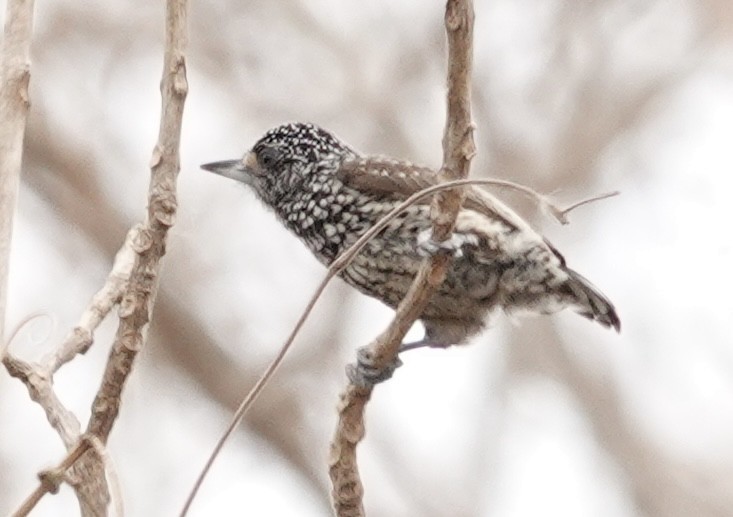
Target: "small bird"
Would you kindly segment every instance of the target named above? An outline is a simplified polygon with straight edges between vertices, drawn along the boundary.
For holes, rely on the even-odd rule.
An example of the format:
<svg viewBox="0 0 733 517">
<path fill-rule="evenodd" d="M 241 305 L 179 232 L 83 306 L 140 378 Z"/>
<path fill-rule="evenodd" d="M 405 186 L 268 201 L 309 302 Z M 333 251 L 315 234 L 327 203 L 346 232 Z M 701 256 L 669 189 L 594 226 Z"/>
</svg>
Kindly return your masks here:
<svg viewBox="0 0 733 517">
<path fill-rule="evenodd" d="M 455 256 L 443 283 L 419 318 L 425 326 L 425 337 L 418 342 L 403 345 L 403 350 L 420 346 L 445 347 L 461 344 L 484 328 L 489 314 L 498 308 L 508 313 L 523 312 L 550 314 L 569 307 L 588 319 L 620 331 L 620 321 L 612 303 L 584 277 L 567 267 L 562 255 L 517 214 L 485 190 L 477 187 L 466 187 L 465 201 L 458 215 L 454 233 L 447 242 L 436 243 L 431 239 L 430 200 L 423 200 L 406 209 L 369 242 L 340 275 L 349 284 L 395 309 L 405 295 L 426 255 L 446 250 Z M 249 185 L 261 201 L 327 266 L 381 218 L 412 194 L 439 182 L 438 172 L 430 168 L 387 157 L 363 155 L 328 131 L 311 123 L 287 123 L 267 131 L 242 158 L 201 165 L 203 169 Z"/>
</svg>

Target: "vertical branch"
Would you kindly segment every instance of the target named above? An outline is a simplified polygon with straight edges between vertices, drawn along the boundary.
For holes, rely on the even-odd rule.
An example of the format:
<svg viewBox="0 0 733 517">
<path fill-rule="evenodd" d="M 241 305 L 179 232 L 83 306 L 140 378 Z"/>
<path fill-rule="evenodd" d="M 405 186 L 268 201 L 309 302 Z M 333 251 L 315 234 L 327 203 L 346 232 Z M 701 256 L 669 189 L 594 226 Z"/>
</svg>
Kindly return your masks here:
<svg viewBox="0 0 733 517">
<path fill-rule="evenodd" d="M 449 0 L 446 7 L 445 24 L 448 42 L 448 86 L 446 123 L 442 142 L 444 155 L 441 173 L 443 182 L 467 178 L 469 174 L 471 160 L 476 152 L 473 136 L 474 125 L 471 116 L 471 76 L 473 56 L 472 48 L 474 15 L 472 1 L 453 1 Z M 432 211 L 434 238 L 439 241 L 449 238 L 463 199 L 463 189 L 440 192 L 435 196 Z"/>
<path fill-rule="evenodd" d="M 4 352 L 5 332 L 4 328 L 6 307 L 10 248 L 12 236 L 12 228 L 17 199 L 22 158 L 22 148 L 28 112 L 30 105 L 28 89 L 30 77 L 30 65 L 29 61 L 33 16 L 34 0 L 8 0 L 6 8 L 6 19 L 4 29 L 2 52 L 0 59 L 0 160 L 0 361 Z"/>
<path fill-rule="evenodd" d="M 120 410 L 122 390 L 138 353 L 145 344 L 148 327 L 158 289 L 161 260 L 165 253 L 168 230 L 174 224 L 177 206 L 176 181 L 180 166 L 179 148 L 183 110 L 188 89 L 184 54 L 187 43 L 187 0 L 166 0 L 166 30 L 164 64 L 161 85 L 162 109 L 159 136 L 151 158 L 151 179 L 148 196 L 148 213 L 145 221 L 134 236 L 130 245 L 136 256 L 127 286 L 119 305 L 119 324 L 100 387 L 92 404 L 92 412 L 87 428 L 87 435 L 103 446 L 107 441 Z M 105 515 L 110 493 L 104 480 L 102 460 L 96 451 L 90 450 L 74 465 L 73 472 L 81 473 L 84 479 L 91 480 L 91 484 L 77 488 L 86 501 L 92 501 L 92 505 L 82 505 L 83 515 Z"/>
<path fill-rule="evenodd" d="M 180 166 L 179 149 L 183 109 L 188 87 L 186 76 L 184 51 L 187 43 L 187 0 L 168 0 L 166 4 L 166 38 L 163 75 L 161 83 L 162 109 L 159 137 L 151 158 L 151 180 L 149 190 L 147 219 L 132 244 L 136 257 L 126 291 L 121 299 L 119 313 L 120 321 L 102 382 L 92 406 L 92 414 L 86 431 L 97 437 L 102 443 L 106 442 L 114 422 L 119 412 L 121 391 L 130 372 L 134 359 L 144 344 L 153 307 L 158 288 L 161 260 L 166 250 L 167 232 L 174 223 L 177 206 L 176 181 Z"/>
<path fill-rule="evenodd" d="M 443 181 L 467 178 L 471 160 L 475 153 L 470 105 L 473 27 L 474 16 L 472 0 L 447 0 L 445 22 L 449 50 L 448 63 L 447 117 L 443 140 L 444 156 L 440 174 Z M 364 435 L 364 410 L 374 388 L 370 385 L 362 386 L 350 382 L 341 396 L 337 429 L 331 444 L 329 471 L 333 486 L 332 495 L 335 512 L 340 517 L 361 517 L 365 515 L 363 504 L 363 488 L 358 470 L 356 447 Z M 451 257 L 439 253 L 423 263 L 407 294 L 398 307 L 395 317 L 389 326 L 367 349 L 376 368 L 386 368 L 395 358 L 406 333 L 425 308 L 431 296 L 443 281 L 450 265 Z M 449 190 L 436 194 L 431 205 L 431 215 L 434 239 L 439 241 L 449 239 L 463 201 L 463 190 Z"/>
</svg>

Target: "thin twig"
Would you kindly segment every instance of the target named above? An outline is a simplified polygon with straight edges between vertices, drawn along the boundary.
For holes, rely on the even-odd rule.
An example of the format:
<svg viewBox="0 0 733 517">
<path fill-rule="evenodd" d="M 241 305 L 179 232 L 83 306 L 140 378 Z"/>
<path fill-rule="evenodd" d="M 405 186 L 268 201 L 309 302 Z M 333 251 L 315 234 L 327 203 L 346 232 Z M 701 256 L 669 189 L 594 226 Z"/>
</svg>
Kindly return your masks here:
<svg viewBox="0 0 733 517">
<path fill-rule="evenodd" d="M 53 390 L 53 377 L 60 367 L 78 354 L 86 352 L 93 341 L 94 332 L 104 318 L 118 302 L 127 283 L 132 268 L 134 253 L 131 246 L 134 238 L 140 230 L 140 226 L 135 226 L 129 231 L 124 244 L 118 253 L 112 268 L 103 286 L 94 296 L 77 325 L 64 342 L 43 358 L 39 364 L 29 363 L 16 358 L 8 352 L 3 359 L 3 363 L 10 375 L 20 380 L 26 387 L 32 400 L 41 406 L 49 422 L 59 435 L 68 451 L 67 459 L 76 452 L 80 437 L 80 424 L 75 415 L 64 406 Z M 33 492 L 39 499 L 48 491 L 43 491 L 42 484 Z M 24 504 L 32 501 L 34 496 L 30 496 Z M 65 459 L 62 464 L 67 464 Z"/>
<path fill-rule="evenodd" d="M 39 477 L 41 481 L 39 485 L 34 491 L 11 516 L 15 517 L 24 517 L 28 515 L 46 493 L 56 493 L 64 479 L 69 468 L 91 447 L 89 441 L 84 439 L 77 442 L 76 446 L 71 450 L 58 466 L 40 473 Z"/>
<path fill-rule="evenodd" d="M 52 315 L 42 312 L 34 312 L 24 317 L 20 322 L 15 325 L 10 332 L 3 349 L 7 350 L 12 343 L 19 335 L 21 331 L 33 321 L 44 317 L 50 320 L 52 328 L 54 327 L 55 321 Z M 40 340 L 41 343 L 46 340 L 46 338 Z"/>
<path fill-rule="evenodd" d="M 30 103 L 28 89 L 30 77 L 30 52 L 33 18 L 34 0 L 8 0 L 6 5 L 5 22 L 0 61 L 0 361 L 4 353 L 5 335 L 5 317 L 7 298 L 8 271 L 13 222 L 20 179 L 24 135 Z"/>
<path fill-rule="evenodd" d="M 129 230 L 124 243 L 116 255 L 112 268 L 104 284 L 93 297 L 89 305 L 82 314 L 78 323 L 61 344 L 53 352 L 46 355 L 40 362 L 47 371 L 54 373 L 62 366 L 73 359 L 76 355 L 85 353 L 93 343 L 94 332 L 115 305 L 119 303 L 128 283 L 134 262 L 135 254 L 132 244 L 137 238 L 142 229 L 141 225 L 136 225 Z"/>
<path fill-rule="evenodd" d="M 556 209 L 553 204 L 547 203 L 544 205 L 551 210 L 549 211 L 563 224 L 570 224 L 567 216 L 570 212 L 581 206 L 602 200 L 617 196 L 621 193 L 618 191 L 613 191 L 611 192 L 602 194 L 576 202 L 561 210 Z"/>
<path fill-rule="evenodd" d="M 76 460 L 68 462 L 70 457 L 74 457 L 78 448 L 80 433 L 80 424 L 76 416 L 63 405 L 53 390 L 53 377 L 60 367 L 78 354 L 86 352 L 93 341 L 94 332 L 104 318 L 118 302 L 127 283 L 132 266 L 134 253 L 131 247 L 132 240 L 140 228 L 137 226 L 130 230 L 123 246 L 118 253 L 112 268 L 102 288 L 94 295 L 90 304 L 82 315 L 78 324 L 64 342 L 43 358 L 39 364 L 25 362 L 7 353 L 3 359 L 3 363 L 10 375 L 20 380 L 26 387 L 32 400 L 41 406 L 49 422 L 59 435 L 68 451 L 67 456 L 61 464 L 71 466 Z M 47 492 L 41 483 L 18 511 L 19 512 L 29 503 L 28 512 Z M 9 341 L 13 339 L 16 332 L 37 315 L 31 315 L 18 326 Z"/>
</svg>

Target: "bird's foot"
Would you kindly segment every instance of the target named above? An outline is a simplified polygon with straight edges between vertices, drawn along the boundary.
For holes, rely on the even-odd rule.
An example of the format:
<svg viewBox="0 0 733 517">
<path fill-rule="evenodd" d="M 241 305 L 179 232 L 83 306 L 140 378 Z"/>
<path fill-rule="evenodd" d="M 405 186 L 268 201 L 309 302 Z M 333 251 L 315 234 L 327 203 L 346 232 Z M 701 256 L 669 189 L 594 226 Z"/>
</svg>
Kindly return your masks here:
<svg viewBox="0 0 733 517">
<path fill-rule="evenodd" d="M 450 255 L 455 259 L 463 256 L 463 246 L 468 243 L 474 243 L 475 237 L 468 235 L 453 232 L 450 237 L 443 241 L 436 241 L 433 237 L 432 228 L 420 232 L 417 237 L 417 249 L 419 254 L 424 257 L 431 257 L 439 253 L 446 253 Z"/>
<path fill-rule="evenodd" d="M 360 347 L 357 352 L 357 363 L 347 365 L 347 376 L 352 384 L 364 388 L 370 388 L 377 384 L 385 381 L 391 378 L 397 368 L 402 365 L 402 361 L 397 357 L 389 364 L 385 368 L 380 368 L 375 364 L 375 360 L 369 347 Z"/>
</svg>

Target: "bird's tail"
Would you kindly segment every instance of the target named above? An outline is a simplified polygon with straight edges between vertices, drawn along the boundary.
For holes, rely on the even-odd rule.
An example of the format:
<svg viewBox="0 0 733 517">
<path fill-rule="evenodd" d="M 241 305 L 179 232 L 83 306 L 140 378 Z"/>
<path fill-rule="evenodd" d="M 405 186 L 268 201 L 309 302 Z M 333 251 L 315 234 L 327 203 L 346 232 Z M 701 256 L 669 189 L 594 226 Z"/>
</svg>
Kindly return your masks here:
<svg viewBox="0 0 733 517">
<path fill-rule="evenodd" d="M 607 297 L 602 293 L 589 281 L 581 275 L 573 270 L 565 268 L 570 277 L 565 285 L 572 293 L 575 300 L 574 307 L 577 312 L 588 319 L 595 321 L 606 327 L 613 327 L 618 333 L 620 330 L 620 320 L 613 305 Z"/>
</svg>

